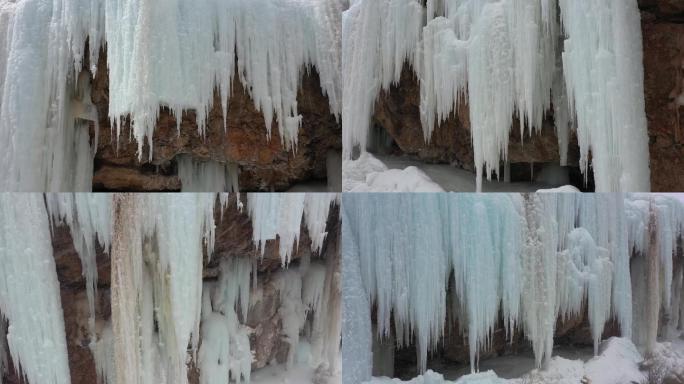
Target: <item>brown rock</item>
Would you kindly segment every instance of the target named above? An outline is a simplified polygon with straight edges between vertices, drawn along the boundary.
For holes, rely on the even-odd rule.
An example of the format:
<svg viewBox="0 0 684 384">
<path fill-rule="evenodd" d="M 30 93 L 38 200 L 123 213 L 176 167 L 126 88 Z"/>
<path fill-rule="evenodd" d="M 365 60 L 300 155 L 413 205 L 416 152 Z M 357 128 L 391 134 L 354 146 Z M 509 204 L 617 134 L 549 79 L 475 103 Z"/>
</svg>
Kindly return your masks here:
<svg viewBox="0 0 684 384">
<path fill-rule="evenodd" d="M 674 91 L 682 86 L 676 82 L 681 81 L 684 68 L 684 25 L 666 22 L 650 14 L 645 14 L 642 18 L 644 41 L 644 54 L 646 109 L 649 127 L 652 189 L 654 192 L 679 191 L 684 190 L 684 129 L 684 120 L 681 115 L 682 109 L 673 103 Z"/>
</svg>

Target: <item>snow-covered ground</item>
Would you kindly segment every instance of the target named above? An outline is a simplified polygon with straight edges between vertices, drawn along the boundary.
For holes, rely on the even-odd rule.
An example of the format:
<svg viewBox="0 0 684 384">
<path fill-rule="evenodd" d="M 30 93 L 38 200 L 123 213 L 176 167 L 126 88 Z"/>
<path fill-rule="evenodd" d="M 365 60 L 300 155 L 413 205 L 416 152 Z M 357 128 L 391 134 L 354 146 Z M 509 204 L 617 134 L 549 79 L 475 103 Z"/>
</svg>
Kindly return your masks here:
<svg viewBox="0 0 684 384">
<path fill-rule="evenodd" d="M 444 192 L 445 190 L 439 185 L 432 181 L 430 177 L 416 166 L 400 167 L 391 168 L 369 153 L 364 153 L 356 160 L 345 160 L 343 163 L 343 192 Z"/>
<path fill-rule="evenodd" d="M 522 376 L 535 369 L 535 361 L 534 356 L 531 351 L 512 354 L 491 358 L 484 359 L 479 362 L 479 368 L 481 372 L 491 371 L 495 372 L 498 377 L 506 379 L 514 379 Z M 572 348 L 567 346 L 554 347 L 554 355 L 569 360 L 580 360 L 585 362 L 589 360 L 593 357 L 593 350 L 589 347 Z M 466 365 L 457 367 L 447 364 L 440 364 L 432 361 L 429 366 L 432 370 L 440 373 L 448 380 L 456 380 L 463 376 L 470 374 L 470 366 Z"/>
<path fill-rule="evenodd" d="M 411 157 L 381 156 L 364 153 L 356 160 L 345 160 L 343 164 L 343 192 L 472 192 L 476 191 L 476 179 L 473 173 L 444 164 L 427 164 Z M 483 185 L 483 192 L 534 192 L 540 190 L 550 190 L 554 192 L 577 192 L 575 188 L 533 182 L 525 183 L 510 183 L 484 180 Z"/>
</svg>

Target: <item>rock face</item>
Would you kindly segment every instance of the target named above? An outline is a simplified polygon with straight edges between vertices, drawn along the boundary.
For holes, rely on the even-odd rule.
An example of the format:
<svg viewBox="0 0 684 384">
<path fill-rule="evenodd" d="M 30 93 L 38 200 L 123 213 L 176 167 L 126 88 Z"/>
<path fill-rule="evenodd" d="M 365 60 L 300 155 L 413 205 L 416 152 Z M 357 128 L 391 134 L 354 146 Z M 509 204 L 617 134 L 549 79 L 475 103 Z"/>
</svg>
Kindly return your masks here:
<svg viewBox="0 0 684 384">
<path fill-rule="evenodd" d="M 241 170 L 239 180 L 240 188 L 245 191 L 284 190 L 299 182 L 326 179 L 326 154 L 330 151 L 341 151 L 341 126 L 330 111 L 327 97 L 322 96 L 318 75 L 313 69 L 304 75 L 298 94 L 298 111 L 303 117 L 296 150 L 287 151 L 281 144 L 276 121 L 272 125 L 272 138 L 268 140 L 263 114 L 256 110 L 247 90 L 243 88 L 236 75 L 229 103 L 226 130 L 219 97 L 215 94 L 213 106 L 208 115 L 206 138 L 198 135 L 194 111 L 186 111 L 181 117 L 180 132 L 178 132 L 176 119 L 167 108 L 161 108 L 154 136 L 153 158 L 148 162 L 149 148 L 146 143 L 141 161 L 137 160 L 137 142 L 129 140 L 128 125 L 124 126 L 119 140 L 112 131 L 108 115 L 108 76 L 106 52 L 101 51 L 97 74 L 93 82 L 92 99 L 98 110 L 100 130 L 98 150 L 95 161 L 94 190 L 121 190 L 144 191 L 179 190 L 181 186 L 177 173 L 176 155 L 189 154 L 199 160 L 237 163 Z"/>
<path fill-rule="evenodd" d="M 684 190 L 684 75 L 684 0 L 639 0 L 642 14 L 645 78 L 646 111 L 648 120 L 652 190 L 662 192 Z M 455 113 L 435 131 L 430 145 L 424 142 L 419 111 L 420 97 L 420 87 L 412 71 L 405 66 L 399 85 L 380 95 L 375 106 L 374 124 L 387 132 L 400 152 L 416 156 L 426 162 L 449 163 L 466 170 L 473 171 L 474 167 L 467 105 L 464 101 Z M 510 163 L 559 163 L 558 145 L 553 126 L 553 116 L 546 119 L 542 134 L 521 139 L 518 127 L 514 126 L 509 149 Z M 571 137 L 569 151 L 569 165 L 578 166 L 579 150 L 576 137 Z"/>
<path fill-rule="evenodd" d="M 61 299 L 64 315 L 71 380 L 73 384 L 97 384 L 95 362 L 89 348 L 90 338 L 88 327 L 89 312 L 85 287 L 85 280 L 81 274 L 80 260 L 74 247 L 69 229 L 65 226 L 58 226 L 53 234 L 53 248 L 60 288 Z M 290 344 L 283 339 L 279 309 L 281 304 L 278 290 L 274 280 L 277 273 L 281 270 L 277 240 L 267 242 L 262 260 L 257 263 L 257 293 L 253 298 L 253 305 L 246 317 L 246 324 L 254 330 L 250 342 L 254 356 L 252 370 L 263 367 L 274 360 L 284 364 Z M 218 275 L 220 261 L 225 258 L 240 257 L 256 258 L 261 253 L 253 246 L 251 222 L 245 211 L 241 212 L 237 208 L 236 195 L 231 195 L 228 207 L 222 214 L 216 210 L 216 234 L 215 249 L 210 261 L 205 254 L 204 280 L 215 280 Z M 98 274 L 98 286 L 96 305 L 96 328 L 101 330 L 102 324 L 111 318 L 110 297 L 110 278 L 111 270 L 109 256 L 99 249 L 97 258 Z M 333 207 L 329 216 L 327 227 L 327 236 L 320 255 L 311 258 L 312 262 L 320 258 L 333 265 L 338 270 L 338 246 L 340 230 L 339 207 Z M 292 258 L 292 264 L 296 265 L 306 256 L 311 256 L 308 233 L 303 225 L 301 232 L 301 240 Z M 10 363 L 10 371 L 2 377 L 2 383 L 17 384 L 23 383 Z M 188 375 L 190 384 L 199 384 L 199 375 L 191 361 Z"/>
<path fill-rule="evenodd" d="M 684 190 L 684 120 L 681 115 L 684 98 L 684 17 L 684 0 L 645 0 L 638 3 L 642 6 L 642 20 L 644 39 L 645 89 L 646 97 L 646 107 L 649 129 L 651 160 L 651 178 L 653 191 L 663 192 Z"/>
</svg>

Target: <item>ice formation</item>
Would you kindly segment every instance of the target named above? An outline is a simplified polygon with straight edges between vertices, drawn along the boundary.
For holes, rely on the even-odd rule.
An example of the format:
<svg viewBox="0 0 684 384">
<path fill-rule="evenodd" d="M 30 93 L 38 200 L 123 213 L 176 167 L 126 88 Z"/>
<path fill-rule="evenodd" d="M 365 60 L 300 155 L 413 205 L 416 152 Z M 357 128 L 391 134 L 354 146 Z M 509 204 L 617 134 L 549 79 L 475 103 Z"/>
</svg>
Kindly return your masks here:
<svg viewBox="0 0 684 384">
<path fill-rule="evenodd" d="M 178 157 L 178 173 L 182 186 L 182 192 L 239 192 L 238 177 L 239 176 L 238 165 L 234 163 L 226 163 L 224 164 L 213 161 L 200 161 L 196 160 L 190 156 L 183 155 Z"/>
<path fill-rule="evenodd" d="M 443 122 L 466 100 L 468 105 L 478 191 L 481 190 L 483 174 L 490 180 L 507 156 L 510 135 L 516 118 L 523 137 L 541 132 L 546 114 L 554 113 L 562 166 L 566 162 L 570 128 L 575 130 L 579 140 L 582 172 L 588 175 L 590 154 L 598 191 L 650 191 L 643 79 L 642 44 L 638 4 L 634 1 L 510 0 L 483 1 L 477 0 L 427 0 L 427 10 L 416 0 L 358 0 L 343 14 L 343 144 L 346 158 L 351 158 L 355 147 L 366 150 L 373 106 L 379 93 L 399 81 L 403 65 L 407 61 L 419 79 L 421 92 L 420 103 L 422 126 L 426 143 L 430 142 L 435 125 Z"/>
<path fill-rule="evenodd" d="M 283 267 L 289 263 L 295 245 L 300 237 L 300 231 L 303 216 L 312 241 L 312 250 L 318 252 L 326 235 L 325 228 L 329 211 L 331 204 L 339 199 L 339 195 L 332 193 L 305 194 L 301 193 L 273 193 L 267 194 L 253 193 L 248 195 L 248 211 L 252 221 L 254 243 L 260 249 L 262 256 L 265 249 L 266 241 L 279 238 L 279 252 Z"/>
<path fill-rule="evenodd" d="M 27 379 L 29 383 L 62 384 L 70 384 L 70 374 L 67 356 L 66 340 L 59 285 L 51 241 L 49 220 L 42 195 L 34 194 L 0 194 L 0 282 L 0 311 L 9 324 L 7 331 L 7 343 L 15 370 Z"/>
<path fill-rule="evenodd" d="M 477 195 L 465 194 L 348 194 L 343 197 L 345 250 L 345 273 L 360 276 L 360 282 L 353 276 L 346 277 L 351 293 L 345 295 L 345 308 L 349 308 L 350 316 L 345 315 L 345 326 L 370 333 L 370 314 L 362 306 L 375 309 L 378 337 L 395 336 L 398 347 L 414 345 L 417 350 L 419 371 L 425 372 L 428 352 L 437 347 L 447 328 L 447 319 L 456 320 L 462 332 L 468 335 L 471 370 L 476 373 L 479 352 L 489 348 L 494 330 L 501 318 L 508 337 L 519 331 L 531 342 L 538 367 L 548 367 L 551 361 L 556 320 L 587 314 L 597 355 L 605 323 L 612 318 L 618 321 L 623 336 L 632 340 L 646 354 L 657 335 L 680 326 L 681 298 L 681 251 L 678 247 L 684 228 L 684 204 L 675 197 L 652 195 L 590 194 Z M 351 338 L 347 345 L 358 355 L 369 352 L 370 340 Z M 655 264 L 658 272 L 645 279 L 644 259 Z M 674 324 L 659 326 L 660 312 L 671 322 L 676 317 Z M 360 374 L 365 375 L 364 363 L 358 362 Z M 447 301 L 447 292 L 453 292 L 454 302 Z M 365 298 L 352 293 L 361 289 L 365 292 Z"/>
<path fill-rule="evenodd" d="M 96 253 L 98 244 L 108 253 L 111 239 L 111 197 L 102 193 L 98 195 L 83 193 L 65 194 L 50 194 L 46 195 L 47 208 L 50 213 L 53 227 L 58 223 L 64 223 L 69 226 L 76 249 L 80 258 L 83 274 L 86 280 L 87 295 L 90 313 L 89 324 L 91 337 L 94 337 L 95 329 L 95 297 L 97 285 L 97 276 Z"/>
<path fill-rule="evenodd" d="M 220 383 L 229 383 L 229 378 L 238 383 L 243 380 L 248 383 L 250 379 L 252 356 L 249 343 L 249 328 L 243 324 L 249 307 L 251 261 L 245 258 L 222 262 L 220 277 L 216 284 L 205 283 L 203 295 L 202 322 L 202 342 L 199 352 L 198 359 L 200 371 L 200 380 L 201 384 Z"/>
<path fill-rule="evenodd" d="M 148 154 L 152 159 L 152 137 L 160 107 L 168 107 L 179 122 L 184 110 L 195 110 L 199 135 L 204 135 L 209 111 L 216 91 L 220 97 L 224 119 L 235 75 L 263 114 L 268 138 L 275 117 L 282 144 L 287 148 L 296 148 L 301 118 L 297 110 L 297 91 L 303 73 L 315 66 L 319 74 L 322 91 L 328 97 L 332 113 L 339 117 L 341 109 L 340 2 L 324 0 L 202 0 L 191 4 L 183 0 L 174 0 L 162 7 L 143 0 L 108 1 L 104 0 L 28 0 L 17 2 L 4 0 L 0 5 L 0 140 L 3 144 L 2 159 L 7 165 L 0 174 L 0 189 L 14 191 L 90 190 L 95 142 L 91 143 L 88 126 L 83 119 L 98 121 L 97 113 L 90 99 L 88 72 L 95 76 L 101 46 L 107 55 L 109 86 L 109 118 L 119 138 L 123 126 L 130 123 L 141 158 L 146 139 L 150 146 Z M 87 39 L 89 56 L 85 56 Z"/>
</svg>

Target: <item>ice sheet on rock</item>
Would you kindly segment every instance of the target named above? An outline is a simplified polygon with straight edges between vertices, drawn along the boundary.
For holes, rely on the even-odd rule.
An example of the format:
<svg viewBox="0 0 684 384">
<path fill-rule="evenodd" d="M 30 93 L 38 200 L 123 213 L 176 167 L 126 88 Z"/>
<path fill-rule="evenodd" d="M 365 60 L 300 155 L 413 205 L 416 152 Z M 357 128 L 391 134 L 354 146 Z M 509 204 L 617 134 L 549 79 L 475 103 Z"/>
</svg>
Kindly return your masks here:
<svg viewBox="0 0 684 384">
<path fill-rule="evenodd" d="M 196 160 L 192 157 L 187 155 L 178 156 L 178 173 L 182 186 L 182 192 L 239 192 L 238 178 L 239 174 L 239 169 L 237 163 L 221 163 L 213 161 L 206 161 Z"/>
<path fill-rule="evenodd" d="M 0 311 L 9 324 L 7 331 L 7 342 L 14 369 L 30 383 L 67 384 L 71 382 L 68 361 L 65 331 L 60 295 L 60 286 L 57 276 L 49 228 L 49 220 L 41 194 L 1 194 L 0 199 L 0 263 Z"/>
<path fill-rule="evenodd" d="M 362 278 L 363 273 L 356 234 L 359 228 L 351 222 L 351 217 L 354 201 L 348 194 L 344 194 L 341 208 L 342 224 L 342 274 L 342 357 L 345 366 L 342 372 L 342 384 L 355 384 L 370 380 L 372 373 L 372 363 L 373 359 L 371 345 L 373 339 L 371 325 L 371 304 L 369 300 L 368 289 L 364 285 Z"/>
</svg>

